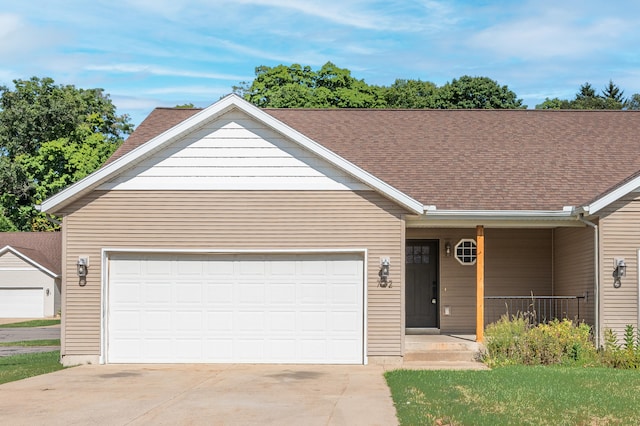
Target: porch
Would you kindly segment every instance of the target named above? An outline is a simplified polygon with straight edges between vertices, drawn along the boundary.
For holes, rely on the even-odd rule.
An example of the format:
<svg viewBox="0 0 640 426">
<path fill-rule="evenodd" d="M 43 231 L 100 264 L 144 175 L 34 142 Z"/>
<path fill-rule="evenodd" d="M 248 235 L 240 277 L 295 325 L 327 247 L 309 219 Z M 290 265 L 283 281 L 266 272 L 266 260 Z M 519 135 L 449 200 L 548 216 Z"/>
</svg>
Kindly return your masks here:
<svg viewBox="0 0 640 426">
<path fill-rule="evenodd" d="M 412 327 L 420 328 L 413 319 L 409 322 L 409 315 L 421 309 L 432 312 L 434 319 L 424 328 L 431 328 L 443 335 L 467 336 L 479 334 L 481 341 L 483 328 L 506 314 L 524 313 L 536 323 L 549 321 L 554 318 L 577 319 L 593 325 L 595 318 L 595 277 L 594 234 L 592 228 L 579 226 L 560 227 L 469 228 L 406 228 L 406 287 L 405 297 L 407 316 L 406 332 L 410 333 Z M 433 264 L 432 276 L 437 277 L 428 281 L 421 291 L 414 276 L 417 262 Z M 476 243 L 483 244 L 482 257 Z M 426 247 L 433 253 L 424 254 Z M 416 247 L 422 252 L 419 259 Z M 478 232 L 483 233 L 480 239 Z"/>
</svg>

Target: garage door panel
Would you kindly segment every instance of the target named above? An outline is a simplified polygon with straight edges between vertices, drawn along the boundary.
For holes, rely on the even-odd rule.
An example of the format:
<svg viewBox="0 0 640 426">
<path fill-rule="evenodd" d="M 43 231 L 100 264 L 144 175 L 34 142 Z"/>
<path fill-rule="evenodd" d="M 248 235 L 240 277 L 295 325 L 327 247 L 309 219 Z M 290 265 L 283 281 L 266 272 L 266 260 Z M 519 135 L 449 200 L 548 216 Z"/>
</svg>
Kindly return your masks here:
<svg viewBox="0 0 640 426">
<path fill-rule="evenodd" d="M 233 319 L 234 314 L 233 311 L 225 311 L 213 312 L 207 311 L 207 327 L 205 331 L 207 336 L 213 333 L 223 331 L 232 330 L 234 322 Z"/>
<path fill-rule="evenodd" d="M 150 288 L 146 288 L 144 292 L 145 297 L 144 302 L 152 306 L 155 305 L 168 305 L 172 303 L 172 287 L 171 282 L 167 281 L 163 281 L 159 282 L 156 282 L 152 284 L 149 284 Z M 138 300 L 137 298 L 132 300 Z"/>
<path fill-rule="evenodd" d="M 329 255 L 142 255 L 130 253 L 115 255 L 110 259 L 110 278 L 108 286 L 107 362 L 218 362 L 363 363 L 363 263 L 361 255 Z"/>
<path fill-rule="evenodd" d="M 44 288 L 16 288 L 0 288 L 0 317 L 11 318 L 33 318 L 44 317 Z"/>
<path fill-rule="evenodd" d="M 289 311 L 273 311 L 269 312 L 267 320 L 267 330 L 273 333 L 277 332 L 282 333 L 282 332 L 295 333 L 296 329 L 295 327 L 296 321 L 296 313 Z"/>
<path fill-rule="evenodd" d="M 192 304 L 194 303 L 201 304 L 203 299 L 202 290 L 202 282 L 183 282 L 173 288 L 175 288 L 175 302 L 179 304 Z"/>
<path fill-rule="evenodd" d="M 202 326 L 203 320 L 203 311 L 194 311 L 190 310 L 188 311 L 177 311 L 175 314 L 174 321 L 175 331 L 192 332 L 201 335 Z"/>
</svg>

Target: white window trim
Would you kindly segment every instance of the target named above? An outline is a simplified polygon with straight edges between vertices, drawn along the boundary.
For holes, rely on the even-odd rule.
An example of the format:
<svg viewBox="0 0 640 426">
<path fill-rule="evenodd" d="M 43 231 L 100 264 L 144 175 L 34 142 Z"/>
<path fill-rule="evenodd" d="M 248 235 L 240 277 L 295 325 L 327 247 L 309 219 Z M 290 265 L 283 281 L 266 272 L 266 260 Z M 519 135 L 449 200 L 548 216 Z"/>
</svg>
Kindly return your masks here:
<svg viewBox="0 0 640 426">
<path fill-rule="evenodd" d="M 463 239 L 462 239 L 455 245 L 454 250 L 454 256 L 455 258 L 461 265 L 466 266 L 471 266 L 476 264 L 477 260 L 477 251 L 475 255 L 473 261 L 474 262 L 463 262 L 458 256 L 458 248 L 465 243 L 473 243 L 474 248 L 477 250 L 477 244 L 475 240 L 473 239 L 465 238 Z"/>
</svg>

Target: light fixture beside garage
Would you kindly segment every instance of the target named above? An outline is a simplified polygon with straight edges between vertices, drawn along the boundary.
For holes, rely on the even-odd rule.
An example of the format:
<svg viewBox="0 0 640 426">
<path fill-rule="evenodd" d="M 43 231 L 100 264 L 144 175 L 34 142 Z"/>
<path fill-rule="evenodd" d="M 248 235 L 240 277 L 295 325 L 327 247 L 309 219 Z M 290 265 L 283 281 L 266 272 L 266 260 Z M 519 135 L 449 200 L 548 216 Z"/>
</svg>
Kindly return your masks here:
<svg viewBox="0 0 640 426">
<path fill-rule="evenodd" d="M 86 277 L 88 272 L 89 260 L 88 256 L 86 257 L 79 257 L 76 265 L 77 267 L 77 274 L 80 279 L 80 285 L 85 285 L 86 283 Z"/>
<path fill-rule="evenodd" d="M 390 257 L 382 257 L 380 260 L 380 265 L 378 285 L 384 288 L 388 287 L 391 288 L 392 286 L 392 280 L 389 279 L 390 271 L 389 273 L 390 263 Z"/>
</svg>

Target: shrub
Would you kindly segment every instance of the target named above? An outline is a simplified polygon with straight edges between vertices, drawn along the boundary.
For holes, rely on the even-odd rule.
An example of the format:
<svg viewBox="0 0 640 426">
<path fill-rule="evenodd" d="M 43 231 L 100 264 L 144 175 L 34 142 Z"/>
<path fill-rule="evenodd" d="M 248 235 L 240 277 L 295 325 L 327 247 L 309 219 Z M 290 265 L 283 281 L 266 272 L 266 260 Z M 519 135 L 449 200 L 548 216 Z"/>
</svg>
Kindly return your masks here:
<svg viewBox="0 0 640 426">
<path fill-rule="evenodd" d="M 618 343 L 618 339 L 615 333 L 610 329 L 605 329 L 605 343 L 601 353 L 601 360 L 604 365 L 615 368 L 628 369 L 636 369 L 640 368 L 640 332 L 635 330 L 632 325 L 626 325 L 625 332 L 623 338 L 622 343 Z"/>
<path fill-rule="evenodd" d="M 594 362 L 597 358 L 597 353 L 591 337 L 591 329 L 587 324 L 581 323 L 576 324 L 569 320 L 554 320 L 546 324 L 532 325 L 523 315 L 517 315 L 510 318 L 506 315 L 496 322 L 486 327 L 486 353 L 483 361 L 492 366 L 517 364 L 534 365 L 568 364 L 575 365 L 582 365 Z"/>
<path fill-rule="evenodd" d="M 488 325 L 485 331 L 485 342 L 486 352 L 484 358 L 485 362 L 491 365 L 506 365 L 519 364 L 523 363 L 522 354 L 522 342 L 525 335 L 530 327 L 529 321 L 520 314 L 515 315 L 510 319 L 508 315 L 504 315 L 496 322 Z"/>
</svg>

